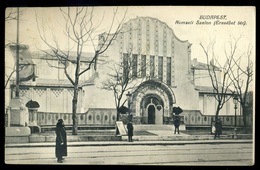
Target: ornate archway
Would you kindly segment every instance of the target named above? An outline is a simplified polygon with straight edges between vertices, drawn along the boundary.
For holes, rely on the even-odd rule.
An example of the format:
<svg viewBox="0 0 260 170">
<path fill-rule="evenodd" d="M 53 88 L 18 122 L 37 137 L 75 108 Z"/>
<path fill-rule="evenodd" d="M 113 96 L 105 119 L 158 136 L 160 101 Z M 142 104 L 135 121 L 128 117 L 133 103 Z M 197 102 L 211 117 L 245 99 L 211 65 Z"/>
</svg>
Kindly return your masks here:
<svg viewBox="0 0 260 170">
<path fill-rule="evenodd" d="M 132 99 L 132 112 L 136 118 L 139 118 L 139 123 L 144 124 L 164 124 L 164 118 L 166 117 L 170 117 L 170 113 L 172 112 L 172 107 L 175 102 L 176 104 L 176 100 L 173 92 L 171 88 L 162 82 L 154 80 L 149 80 L 140 84 L 136 89 L 133 94 Z"/>
</svg>

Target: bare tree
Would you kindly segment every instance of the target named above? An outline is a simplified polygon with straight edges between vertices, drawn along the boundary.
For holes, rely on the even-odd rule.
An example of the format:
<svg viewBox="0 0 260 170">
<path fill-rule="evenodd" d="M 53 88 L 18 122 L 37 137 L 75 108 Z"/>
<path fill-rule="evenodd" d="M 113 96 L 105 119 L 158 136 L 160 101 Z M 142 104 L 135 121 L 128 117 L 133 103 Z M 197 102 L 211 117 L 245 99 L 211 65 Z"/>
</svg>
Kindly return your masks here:
<svg viewBox="0 0 260 170">
<path fill-rule="evenodd" d="M 16 9 L 14 8 L 6 8 L 5 19 L 5 21 L 8 21 L 17 20 L 17 7 Z M 23 14 L 24 10 L 20 10 L 19 13 L 20 16 Z"/>
<path fill-rule="evenodd" d="M 67 8 L 61 8 L 59 9 L 65 21 L 64 29 L 65 35 L 67 38 L 67 50 L 61 49 L 60 44 L 56 35 L 52 32 L 53 39 L 52 43 L 48 41 L 46 35 L 40 31 L 38 21 L 36 16 L 38 28 L 42 41 L 51 49 L 51 53 L 47 51 L 43 51 L 51 56 L 55 57 L 64 66 L 56 68 L 63 69 L 66 76 L 73 86 L 74 90 L 72 102 L 72 113 L 73 125 L 72 134 L 77 135 L 78 124 L 77 119 L 77 107 L 79 87 L 79 78 L 86 72 L 91 69 L 91 67 L 96 61 L 99 55 L 105 52 L 117 35 L 119 30 L 125 19 L 126 11 L 119 22 L 116 18 L 117 13 L 118 15 L 118 8 L 113 9 L 113 15 L 111 23 L 107 33 L 103 35 L 102 40 L 103 42 L 98 45 L 95 45 L 94 39 L 98 29 L 104 18 L 96 26 L 93 21 L 94 19 L 94 8 L 82 7 L 69 7 Z M 87 67 L 83 69 L 81 68 L 82 56 L 83 51 L 86 50 L 87 46 L 90 42 L 95 51 L 93 56 Z M 68 70 L 68 64 L 75 64 L 74 76 L 75 77 L 71 76 Z M 71 60 L 72 56 L 72 50 L 74 46 L 76 54 L 76 61 Z M 117 24 L 116 28 L 113 34 L 111 33 L 113 28 Z"/>
<path fill-rule="evenodd" d="M 247 103 L 250 102 L 248 97 L 249 93 L 249 85 L 252 81 L 253 73 L 253 63 L 250 58 L 252 53 L 252 48 L 249 44 L 247 51 L 243 53 L 236 58 L 235 55 L 238 45 L 238 43 L 241 37 L 238 39 L 234 39 L 236 38 L 231 39 L 230 44 L 230 52 L 229 54 L 226 50 L 225 52 L 227 60 L 231 60 L 228 63 L 230 64 L 230 68 L 234 68 L 229 70 L 229 75 L 231 78 L 233 85 L 235 89 L 235 92 L 238 98 L 238 100 L 242 109 L 243 121 L 245 134 L 247 132 L 246 128 L 247 126 L 246 121 L 248 113 L 247 112 Z M 246 65 L 243 69 L 241 62 Z"/>
<path fill-rule="evenodd" d="M 133 74 L 133 62 L 137 62 L 130 58 L 131 54 L 127 53 L 126 53 L 124 54 L 123 54 L 125 59 L 127 59 L 123 62 L 119 63 L 113 61 L 112 64 L 112 68 L 109 68 L 113 71 L 110 73 L 108 73 L 108 78 L 101 84 L 103 84 L 101 88 L 109 91 L 113 91 L 114 95 L 114 101 L 116 106 L 117 114 L 116 120 L 120 119 L 119 118 L 119 108 L 125 104 L 126 100 L 122 101 L 123 97 L 127 91 L 132 90 L 135 86 L 135 84 L 131 84 L 137 77 L 137 72 Z"/>
<path fill-rule="evenodd" d="M 120 111 L 123 107 L 127 99 L 123 100 L 126 93 L 136 88 L 139 83 L 143 81 L 146 77 L 144 76 L 138 77 L 138 74 L 139 76 L 141 72 L 144 72 L 146 67 L 143 67 L 138 70 L 137 69 L 137 55 L 133 54 L 130 52 L 123 54 L 123 61 L 119 62 L 112 62 L 112 67 L 110 67 L 111 71 L 112 72 L 108 74 L 108 78 L 101 84 L 103 84 L 101 88 L 106 90 L 108 91 L 112 91 L 114 95 L 114 99 L 116 110 L 116 121 L 120 120 L 119 119 Z M 131 110 L 126 111 L 129 113 L 130 111 Z"/>
<path fill-rule="evenodd" d="M 227 93 L 230 92 L 230 87 L 232 84 L 232 80 L 231 82 L 229 75 L 229 71 L 231 66 L 230 62 L 233 60 L 227 60 L 223 66 L 219 63 L 214 52 L 214 49 L 215 41 L 212 41 L 208 46 L 206 49 L 200 42 L 200 45 L 202 48 L 205 54 L 207 61 L 207 68 L 213 89 L 214 96 L 217 102 L 216 112 L 215 116 L 215 120 L 217 120 L 219 115 L 220 110 L 222 109 L 224 105 L 231 97 L 232 96 Z M 222 78 L 218 77 L 219 73 L 222 72 Z M 217 67 L 215 64 L 216 61 Z M 212 60 L 209 59 L 214 59 Z"/>
</svg>

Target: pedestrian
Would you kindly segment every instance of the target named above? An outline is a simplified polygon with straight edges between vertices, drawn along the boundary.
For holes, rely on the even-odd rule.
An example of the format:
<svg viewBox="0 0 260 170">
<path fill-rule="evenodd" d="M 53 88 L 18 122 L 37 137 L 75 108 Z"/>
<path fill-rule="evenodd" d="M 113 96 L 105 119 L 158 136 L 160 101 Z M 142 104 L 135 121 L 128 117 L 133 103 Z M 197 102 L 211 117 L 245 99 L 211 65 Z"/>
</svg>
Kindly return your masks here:
<svg viewBox="0 0 260 170">
<path fill-rule="evenodd" d="M 133 134 L 134 127 L 133 126 L 131 121 L 129 121 L 127 125 L 128 135 L 128 142 L 133 142 L 132 138 Z"/>
<path fill-rule="evenodd" d="M 177 130 L 178 134 L 181 134 L 179 132 L 180 120 L 179 116 L 174 116 L 174 126 L 175 128 L 174 133 L 175 135 Z"/>
<path fill-rule="evenodd" d="M 56 135 L 56 140 L 55 151 L 55 155 L 57 159 L 58 164 L 59 163 L 62 163 L 64 159 L 63 156 L 67 156 L 67 136 L 66 131 L 63 120 L 61 119 L 59 119 L 56 125 L 56 131 L 55 129 Z"/>
<path fill-rule="evenodd" d="M 220 140 L 220 136 L 222 133 L 222 123 L 220 119 L 217 119 L 216 123 L 215 124 L 215 134 L 214 138 L 215 140 L 217 136 Z"/>
</svg>

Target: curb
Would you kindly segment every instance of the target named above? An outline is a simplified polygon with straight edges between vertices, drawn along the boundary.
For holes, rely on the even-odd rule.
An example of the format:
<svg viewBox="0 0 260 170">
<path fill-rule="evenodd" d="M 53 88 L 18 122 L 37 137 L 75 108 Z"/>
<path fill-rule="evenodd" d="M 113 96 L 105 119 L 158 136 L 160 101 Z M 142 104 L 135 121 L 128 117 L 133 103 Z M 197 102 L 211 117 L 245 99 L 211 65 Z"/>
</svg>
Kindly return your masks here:
<svg viewBox="0 0 260 170">
<path fill-rule="evenodd" d="M 231 140 L 223 140 L 219 139 L 217 140 L 197 140 L 177 141 L 139 141 L 129 142 L 125 141 L 101 142 L 68 142 L 67 146 L 70 147 L 92 146 L 116 146 L 135 145 L 177 145 L 196 144 L 225 144 L 244 143 L 253 143 L 253 140 L 243 139 L 245 140 L 235 140 L 237 139 Z M 30 147 L 55 147 L 55 143 L 48 143 L 44 142 L 46 143 L 33 143 L 7 144 L 6 143 L 5 148 L 11 148 Z"/>
</svg>

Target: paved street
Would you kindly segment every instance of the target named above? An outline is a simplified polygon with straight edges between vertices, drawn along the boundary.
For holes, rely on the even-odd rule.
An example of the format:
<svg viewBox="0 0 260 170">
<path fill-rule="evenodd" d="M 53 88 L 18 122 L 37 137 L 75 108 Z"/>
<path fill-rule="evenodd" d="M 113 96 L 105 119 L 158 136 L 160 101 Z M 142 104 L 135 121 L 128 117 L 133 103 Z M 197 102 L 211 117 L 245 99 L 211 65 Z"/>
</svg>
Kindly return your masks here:
<svg viewBox="0 0 260 170">
<path fill-rule="evenodd" d="M 252 165 L 254 161 L 253 148 L 253 143 L 233 143 L 231 144 L 197 144 L 163 145 L 137 145 L 91 146 L 68 146 L 68 157 L 64 160 L 63 164 L 68 164 L 101 165 L 169 165 L 216 165 L 221 166 L 238 165 Z M 54 151 L 54 147 L 21 147 L 15 148 L 9 147 L 11 148 L 5 148 L 5 164 L 57 164 Z"/>
</svg>

